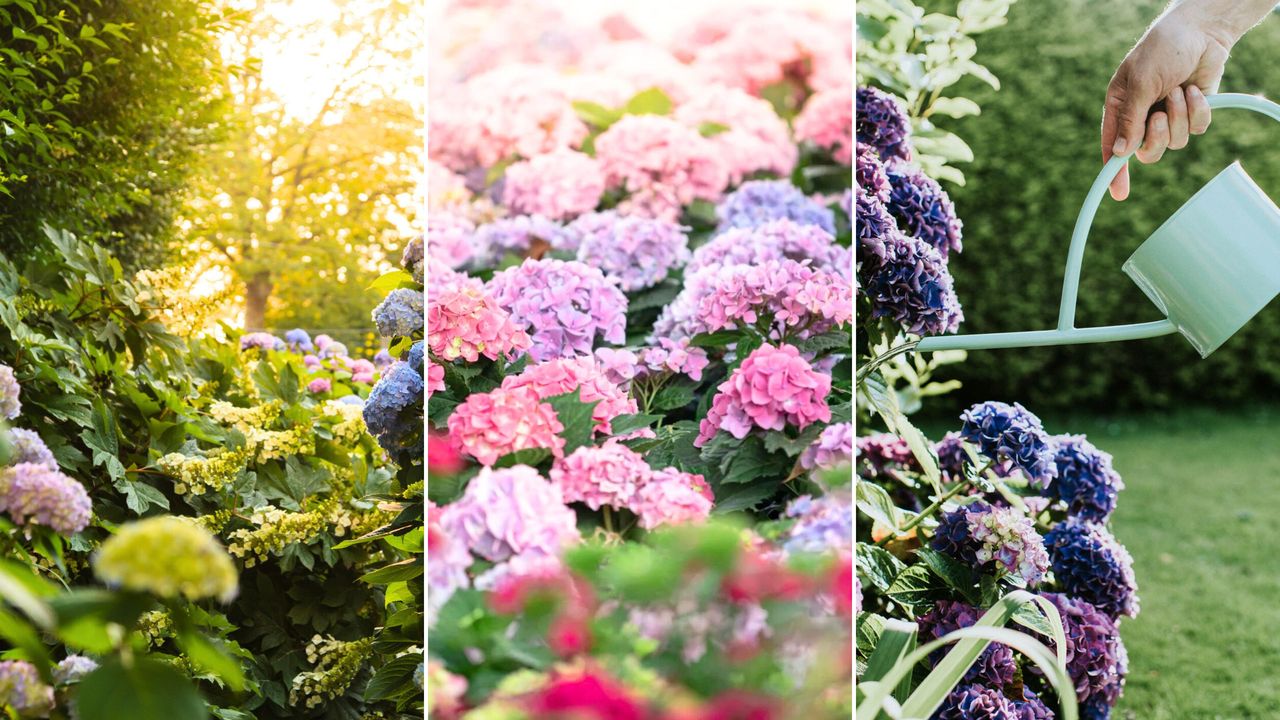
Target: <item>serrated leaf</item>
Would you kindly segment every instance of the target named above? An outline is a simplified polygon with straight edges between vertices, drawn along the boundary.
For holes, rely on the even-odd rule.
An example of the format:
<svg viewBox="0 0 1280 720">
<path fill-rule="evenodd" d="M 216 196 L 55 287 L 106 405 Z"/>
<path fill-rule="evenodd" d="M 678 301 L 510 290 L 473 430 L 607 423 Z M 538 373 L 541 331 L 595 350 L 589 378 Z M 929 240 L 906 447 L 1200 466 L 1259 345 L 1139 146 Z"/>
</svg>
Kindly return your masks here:
<svg viewBox="0 0 1280 720">
<path fill-rule="evenodd" d="M 916 552 L 918 557 L 951 587 L 961 593 L 972 604 L 976 604 L 979 600 L 978 579 L 973 570 L 951 557 L 928 548 L 919 548 Z"/>
<path fill-rule="evenodd" d="M 599 401 L 585 403 L 581 401 L 578 390 L 550 397 L 545 400 L 555 410 L 560 421 L 564 428 L 560 434 L 565 440 L 564 454 L 568 455 L 578 448 L 589 443 L 593 436 L 596 422 L 592 417 L 593 410 Z"/>
<path fill-rule="evenodd" d="M 657 392 L 652 402 L 652 409 L 662 411 L 678 409 L 692 402 L 695 398 L 693 388 L 687 385 L 667 385 Z"/>
<path fill-rule="evenodd" d="M 651 414 L 624 414 L 613 418 L 610 423 L 613 436 L 623 436 L 649 426 L 662 419 L 663 415 Z"/>
<path fill-rule="evenodd" d="M 882 593 L 888 590 L 896 577 L 904 571 L 907 566 L 885 549 L 867 543 L 858 543 L 856 547 L 856 563 L 857 571 L 870 582 L 872 586 Z"/>
<path fill-rule="evenodd" d="M 776 492 L 779 484 L 774 480 L 769 478 L 763 478 L 750 483 L 734 485 L 717 491 L 717 497 L 715 505 L 712 510 L 713 514 L 723 514 L 736 511 L 753 509 Z"/>
<path fill-rule="evenodd" d="M 900 526 L 901 511 L 896 507 L 887 492 L 878 485 L 860 478 L 856 484 L 856 505 L 858 509 L 873 520 L 889 529 L 896 531 Z"/>
<path fill-rule="evenodd" d="M 911 565 L 896 577 L 891 585 L 885 592 L 886 596 L 903 605 L 914 606 L 932 603 L 937 595 L 942 591 L 946 590 L 946 584 L 926 564 Z"/>
</svg>

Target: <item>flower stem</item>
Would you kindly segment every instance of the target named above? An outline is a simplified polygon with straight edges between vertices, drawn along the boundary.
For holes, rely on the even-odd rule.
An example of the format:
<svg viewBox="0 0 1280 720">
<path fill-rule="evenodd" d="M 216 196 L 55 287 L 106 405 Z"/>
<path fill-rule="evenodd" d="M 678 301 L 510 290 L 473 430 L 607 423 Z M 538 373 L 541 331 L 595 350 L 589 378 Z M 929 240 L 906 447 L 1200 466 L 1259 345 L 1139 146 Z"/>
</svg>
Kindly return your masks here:
<svg viewBox="0 0 1280 720">
<path fill-rule="evenodd" d="M 613 534 L 614 530 L 613 529 L 612 515 L 610 507 L 606 506 L 602 508 L 603 510 L 603 519 L 605 528 L 608 533 Z"/>
<path fill-rule="evenodd" d="M 957 495 L 968 486 L 968 481 L 961 481 L 918 514 L 902 527 L 891 534 L 886 536 L 875 544 L 881 548 L 898 535 L 903 534 L 913 529 L 925 519 L 936 513 L 944 503 Z"/>
<path fill-rule="evenodd" d="M 913 350 L 918 344 L 920 340 L 913 340 L 888 350 L 883 354 L 871 359 L 859 369 L 856 375 L 856 385 L 861 385 L 870 374 L 870 373 L 889 360 L 897 356 Z"/>
</svg>

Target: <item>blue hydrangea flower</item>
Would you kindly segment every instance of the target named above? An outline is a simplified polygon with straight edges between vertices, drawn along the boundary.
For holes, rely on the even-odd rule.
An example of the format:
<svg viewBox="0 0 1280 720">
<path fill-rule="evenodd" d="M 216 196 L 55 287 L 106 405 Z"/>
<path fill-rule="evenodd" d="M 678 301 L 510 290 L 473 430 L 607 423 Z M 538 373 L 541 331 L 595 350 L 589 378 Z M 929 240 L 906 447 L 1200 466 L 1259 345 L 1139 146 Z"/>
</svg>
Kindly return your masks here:
<svg viewBox="0 0 1280 720">
<path fill-rule="evenodd" d="M 965 468 L 971 464 L 969 456 L 964 447 L 964 440 L 958 432 L 950 431 L 933 446 L 938 459 L 939 470 L 951 483 L 965 478 Z"/>
<path fill-rule="evenodd" d="M 932 716 L 931 720 L 1016 720 L 1016 712 L 1010 700 L 999 690 L 976 684 L 956 686 Z"/>
<path fill-rule="evenodd" d="M 800 224 L 815 225 L 835 235 L 834 213 L 819 202 L 810 198 L 787 180 L 758 180 L 745 182 L 721 202 L 716 211 L 719 222 L 717 233 L 732 228 L 752 228 L 777 219 L 788 219 Z"/>
<path fill-rule="evenodd" d="M 19 428 L 12 428 L 9 432 L 14 451 L 14 455 L 10 462 L 11 465 L 29 463 L 42 466 L 52 470 L 58 470 L 58 465 L 52 453 L 36 432 Z"/>
<path fill-rule="evenodd" d="M 1061 500 L 1066 503 L 1068 514 L 1085 520 L 1102 523 L 1107 520 L 1115 508 L 1119 491 L 1123 489 L 1124 485 L 1118 473 L 1112 468 L 1112 456 L 1096 448 L 1082 435 L 1059 435 L 1051 438 L 1055 451 L 1055 462 L 1058 474 L 1045 493 L 1048 497 Z"/>
<path fill-rule="evenodd" d="M 289 350 L 294 352 L 305 353 L 310 352 L 315 348 L 308 333 L 304 329 L 296 328 L 285 333 L 285 343 Z"/>
<path fill-rule="evenodd" d="M 90 658 L 82 655 L 72 654 L 61 661 L 53 668 L 52 673 L 55 684 L 62 685 L 77 681 L 84 676 L 98 668 L 98 663 Z"/>
<path fill-rule="evenodd" d="M 1081 717 L 1107 720 L 1113 707 L 1121 694 L 1128 668 L 1127 654 L 1115 622 L 1090 603 L 1058 593 L 1041 593 L 1057 608 L 1063 624 L 1066 643 L 1067 669 L 1075 689 Z M 1038 638 L 1052 649 L 1056 646 L 1051 638 L 1042 635 Z M 1030 665 L 1030 672 L 1038 675 L 1041 671 Z"/>
<path fill-rule="evenodd" d="M 370 393 L 362 411 L 367 428 L 383 448 L 394 455 L 408 451 L 412 456 L 422 454 L 421 439 L 422 424 L 421 409 L 424 398 L 425 386 L 422 375 L 407 363 L 398 361 L 382 377 Z"/>
<path fill-rule="evenodd" d="M 960 434 L 965 440 L 978 446 L 980 453 L 991 459 L 1022 471 L 1033 484 L 1044 488 L 1057 474 L 1053 446 L 1038 417 L 1017 403 L 986 402 L 972 406 L 961 417 L 963 424 Z"/>
<path fill-rule="evenodd" d="M 894 229 L 883 244 L 883 258 L 868 254 L 866 242 L 860 238 L 860 256 L 863 264 L 859 271 L 860 290 L 871 304 L 873 318 L 889 318 L 903 327 L 907 332 L 919 335 L 934 335 L 956 331 L 964 316 L 954 290 L 954 282 L 945 261 L 936 249 L 919 239 L 905 236 Z"/>
<path fill-rule="evenodd" d="M 1014 508 L 993 506 L 979 501 L 942 514 L 931 544 L 932 549 L 946 554 L 977 570 L 985 572 L 1000 571 L 1019 578 L 1028 585 L 1034 585 L 1041 580 L 1050 563 L 1043 540 L 1036 531 L 1033 522 Z"/>
<path fill-rule="evenodd" d="M 882 160 L 887 161 L 894 158 L 909 160 L 911 156 L 909 140 L 909 122 L 900 102 L 897 98 L 873 87 L 859 87 L 856 92 L 856 108 L 855 133 L 857 142 L 864 143 L 874 148 Z"/>
<path fill-rule="evenodd" d="M 939 600 L 932 609 L 917 619 L 921 641 L 930 641 L 944 636 L 956 630 L 971 626 L 977 622 L 985 611 L 962 602 Z M 963 677 L 962 683 L 979 683 L 994 687 L 1002 688 L 1012 683 L 1016 673 L 1017 665 L 1013 652 L 1008 646 L 994 643 L 987 647 Z M 935 664 L 950 650 L 949 646 L 932 654 L 931 659 Z"/>
<path fill-rule="evenodd" d="M 1037 694 L 1028 689 L 1023 688 L 1023 700 L 1011 699 L 1015 710 L 1017 720 L 1055 720 L 1057 714 L 1042 701 Z"/>
<path fill-rule="evenodd" d="M 1085 600 L 1113 619 L 1123 615 L 1135 617 L 1139 610 L 1136 581 L 1132 568 L 1132 559 L 1129 553 L 1103 526 L 1070 517 L 1056 526 L 1045 536 L 1057 585 L 1070 596 Z"/>
<path fill-rule="evenodd" d="M 406 288 L 400 288 L 391 291 L 381 304 L 374 309 L 372 316 L 380 335 L 388 338 L 412 336 L 423 332 L 425 321 L 424 295 L 422 291 Z"/>
<path fill-rule="evenodd" d="M 408 364 L 416 371 L 421 374 L 423 370 L 425 347 L 425 343 L 422 339 L 412 345 L 409 351 L 407 359 Z"/>
<path fill-rule="evenodd" d="M 890 163 L 886 169 L 890 185 L 890 196 L 886 206 L 889 213 L 899 221 L 901 230 L 906 234 L 918 237 L 937 249 L 945 259 L 951 251 L 960 252 L 962 248 L 962 223 L 957 216 L 950 198 L 937 182 L 927 176 L 920 170 L 904 163 Z"/>
</svg>

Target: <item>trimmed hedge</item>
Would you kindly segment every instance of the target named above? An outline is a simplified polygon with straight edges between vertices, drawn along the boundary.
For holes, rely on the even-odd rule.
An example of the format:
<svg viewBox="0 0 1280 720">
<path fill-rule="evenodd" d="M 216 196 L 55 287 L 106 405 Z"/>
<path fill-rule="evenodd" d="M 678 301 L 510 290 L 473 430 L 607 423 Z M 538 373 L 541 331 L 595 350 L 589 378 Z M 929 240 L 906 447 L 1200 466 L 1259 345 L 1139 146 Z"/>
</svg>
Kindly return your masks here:
<svg viewBox="0 0 1280 720">
<path fill-rule="evenodd" d="M 976 160 L 963 168 L 968 186 L 948 188 L 964 221 L 964 251 L 949 263 L 967 316 L 960 331 L 970 333 L 1051 328 L 1056 322 L 1063 270 L 1076 213 L 1100 168 L 1098 131 L 1105 92 L 1111 73 L 1165 2 L 1110 3 L 1097 0 L 1020 1 L 1009 12 L 1009 24 L 988 34 L 978 57 L 1004 84 L 998 93 L 977 82 L 963 90 L 983 108 L 982 115 L 959 122 L 955 129 L 973 148 Z M 1165 407 L 1187 403 L 1229 403 L 1280 396 L 1280 315 L 1280 308 L 1274 303 L 1204 362 L 1181 336 L 1103 345 L 971 352 L 968 361 L 947 373 L 963 380 L 964 388 L 948 397 L 947 404 L 959 407 L 991 397 L 1015 398 L 1036 409 Z M 1217 114 L 1207 135 L 1194 138 L 1185 150 L 1169 152 L 1157 166 L 1133 165 L 1133 195 L 1123 204 L 1105 201 L 1092 228 L 1081 281 L 1077 323 L 1084 326 L 1159 319 L 1159 312 L 1119 268 L 1132 251 L 1203 184 L 1236 158 L 1273 198 L 1280 189 L 1280 129 L 1270 120 L 1241 110 Z M 1280 100 L 1280 65 L 1274 58 L 1280 43 L 1280 18 L 1272 18 L 1246 36 L 1234 52 L 1220 90 L 1266 94 Z"/>
</svg>

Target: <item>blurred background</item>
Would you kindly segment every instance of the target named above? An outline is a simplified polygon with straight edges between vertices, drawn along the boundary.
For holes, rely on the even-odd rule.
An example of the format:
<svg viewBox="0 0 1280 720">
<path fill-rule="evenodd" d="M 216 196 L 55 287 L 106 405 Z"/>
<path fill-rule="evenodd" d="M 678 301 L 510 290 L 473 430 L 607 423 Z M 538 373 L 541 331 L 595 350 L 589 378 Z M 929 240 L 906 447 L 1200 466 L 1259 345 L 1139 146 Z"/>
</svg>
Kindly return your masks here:
<svg viewBox="0 0 1280 720">
<path fill-rule="evenodd" d="M 1280 621 L 1280 564 L 1272 551 L 1280 536 L 1271 518 L 1280 505 L 1280 454 L 1274 439 L 1280 420 L 1275 404 L 1280 383 L 1280 308 L 1274 302 L 1206 361 L 1179 335 L 1132 343 L 970 352 L 966 362 L 945 368 L 939 379 L 960 378 L 963 387 L 924 404 L 930 436 L 958 428 L 960 411 L 975 401 L 1019 401 L 1043 418 L 1048 432 L 1086 432 L 1097 446 L 1112 453 L 1127 486 L 1113 519 L 1115 534 L 1133 553 L 1142 602 L 1141 614 L 1121 627 L 1130 655 L 1130 678 L 1115 718 L 1272 718 L 1280 704 L 1280 682 L 1271 671 L 1280 655 L 1280 642 L 1270 630 Z M 982 35 L 976 57 L 1002 81 L 1000 91 L 969 80 L 959 92 L 980 104 L 983 113 L 948 126 L 972 146 L 976 160 L 961 164 L 967 184 L 947 187 L 964 223 L 964 252 L 949 261 L 966 317 L 962 333 L 1042 329 L 1055 325 L 1069 236 L 1084 196 L 1101 167 L 1098 131 L 1106 83 L 1126 52 L 1167 3 L 1160 0 L 1117 3 L 1100 0 L 1021 1 L 1011 7 L 1008 24 Z M 1084 263 L 1077 322 L 1082 326 L 1158 319 L 1160 314 L 1120 269 L 1124 259 L 1194 192 L 1236 158 L 1273 198 L 1280 197 L 1280 128 L 1271 120 L 1237 110 L 1217 113 L 1208 132 L 1154 166 L 1133 165 L 1133 195 L 1124 203 L 1105 201 L 1093 226 Z M 1220 90 L 1280 97 L 1280 18 L 1273 17 L 1247 35 L 1233 51 Z"/>
</svg>

